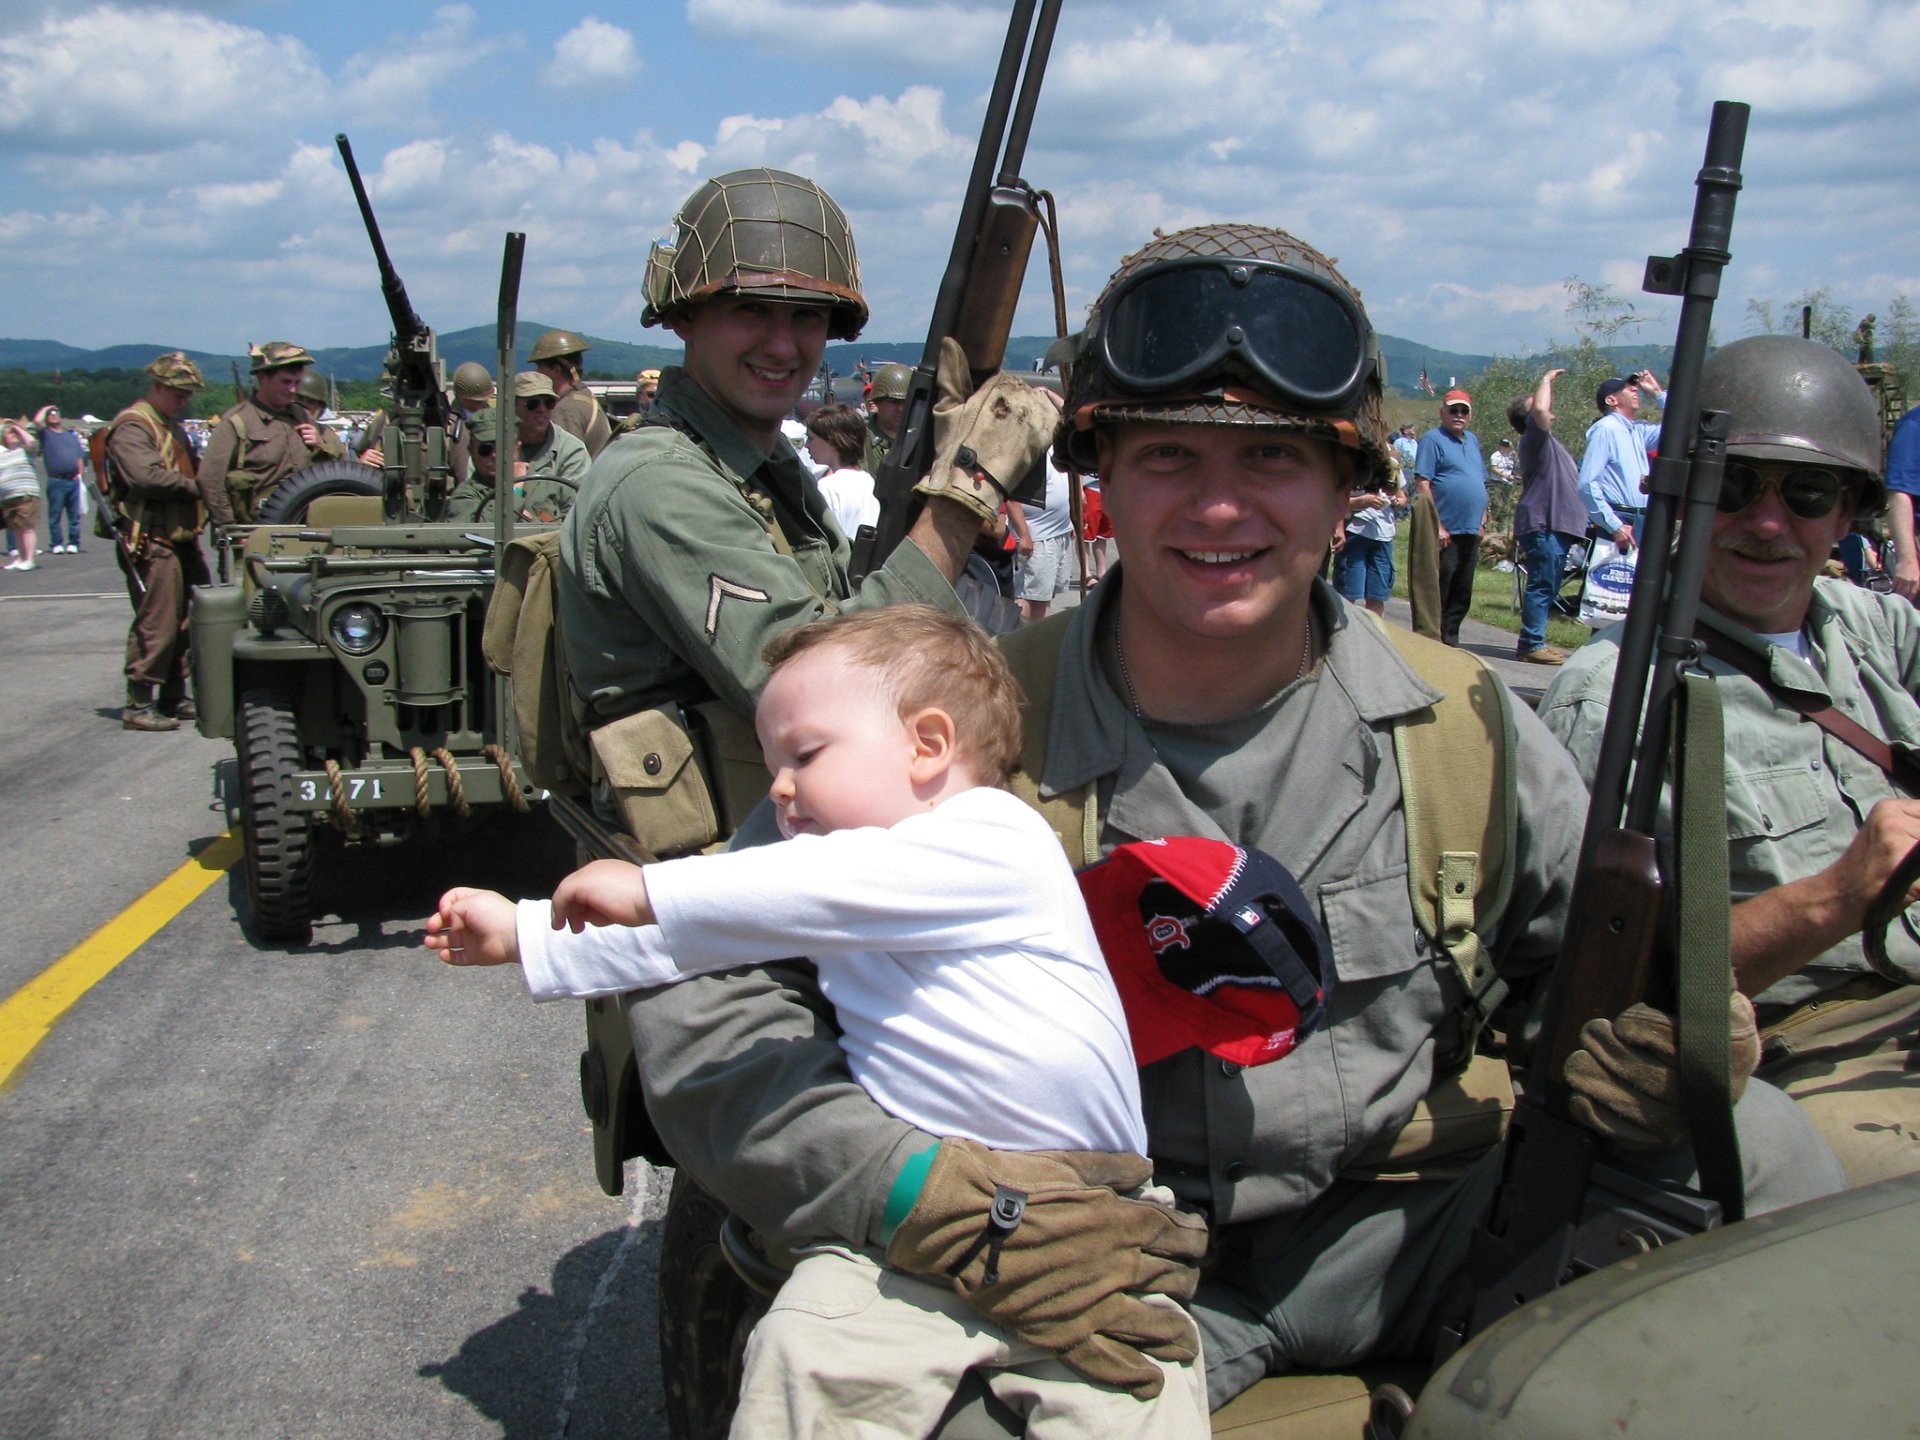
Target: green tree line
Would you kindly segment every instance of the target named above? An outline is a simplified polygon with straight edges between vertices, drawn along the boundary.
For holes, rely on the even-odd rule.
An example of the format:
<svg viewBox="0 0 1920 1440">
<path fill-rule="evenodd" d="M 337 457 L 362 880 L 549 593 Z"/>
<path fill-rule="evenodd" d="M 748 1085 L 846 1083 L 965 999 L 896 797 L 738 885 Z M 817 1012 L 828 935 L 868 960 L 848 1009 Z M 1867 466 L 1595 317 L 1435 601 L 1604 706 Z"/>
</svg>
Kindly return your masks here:
<svg viewBox="0 0 1920 1440">
<path fill-rule="evenodd" d="M 30 419 L 42 406 L 51 404 L 72 421 L 90 413 L 104 421 L 146 393 L 150 378 L 140 369 L 63 370 L 59 372 L 40 372 L 12 368 L 0 370 L 0 416 Z M 215 418 L 236 402 L 232 375 L 208 374 L 209 387 L 196 395 L 188 414 L 200 418 Z M 375 380 L 341 382 L 337 388 L 339 410 L 374 410 L 385 403 Z"/>
</svg>

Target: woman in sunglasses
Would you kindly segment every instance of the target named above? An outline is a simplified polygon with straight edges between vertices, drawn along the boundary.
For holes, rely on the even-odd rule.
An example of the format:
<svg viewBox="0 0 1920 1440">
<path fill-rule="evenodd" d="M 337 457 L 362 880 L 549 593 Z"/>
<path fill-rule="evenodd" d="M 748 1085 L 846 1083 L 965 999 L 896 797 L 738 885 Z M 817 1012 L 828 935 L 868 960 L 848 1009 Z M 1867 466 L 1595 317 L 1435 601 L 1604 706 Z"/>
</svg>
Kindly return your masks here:
<svg viewBox="0 0 1920 1440">
<path fill-rule="evenodd" d="M 1823 576 L 1830 555 L 1857 515 L 1877 513 L 1885 503 L 1879 423 L 1872 394 L 1849 363 L 1828 346 L 1794 337 L 1761 335 L 1724 347 L 1705 364 L 1699 403 L 1730 415 L 1727 459 L 1704 579 L 1699 632 L 1724 708 L 1734 971 L 1737 985 L 1755 1003 L 1763 1046 L 1758 1075 L 1794 1096 L 1856 1184 L 1920 1169 L 1920 926 L 1910 910 L 1887 927 L 1884 960 L 1869 958 L 1862 932 L 1868 909 L 1920 836 L 1920 774 L 1911 758 L 1920 740 L 1920 626 L 1910 602 Z M 1618 652 L 1611 630 L 1578 652 L 1548 690 L 1539 713 L 1592 779 Z"/>
</svg>

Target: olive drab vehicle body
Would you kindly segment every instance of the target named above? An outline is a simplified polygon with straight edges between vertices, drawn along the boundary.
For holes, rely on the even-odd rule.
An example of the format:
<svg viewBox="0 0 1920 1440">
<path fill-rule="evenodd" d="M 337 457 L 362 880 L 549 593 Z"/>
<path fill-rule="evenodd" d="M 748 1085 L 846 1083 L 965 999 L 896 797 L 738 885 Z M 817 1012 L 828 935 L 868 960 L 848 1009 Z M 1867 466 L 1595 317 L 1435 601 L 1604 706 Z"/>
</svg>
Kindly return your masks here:
<svg viewBox="0 0 1920 1440">
<path fill-rule="evenodd" d="M 340 146 L 372 237 L 394 323 L 391 416 L 383 438 L 384 468 L 331 459 L 290 476 L 270 498 L 257 525 L 233 528 L 218 538 L 220 580 L 194 593 L 190 624 L 200 732 L 235 741 L 238 783 L 230 801 L 241 825 L 247 890 L 255 930 L 263 940 L 305 942 L 310 936 L 315 866 L 323 835 L 371 847 L 443 837 L 494 813 L 528 810 L 537 791 L 503 747 L 501 695 L 482 654 L 483 625 L 495 582 L 495 534 L 449 515 L 449 445 L 458 424 L 431 332 L 413 313 L 381 242 L 343 136 Z"/>
</svg>

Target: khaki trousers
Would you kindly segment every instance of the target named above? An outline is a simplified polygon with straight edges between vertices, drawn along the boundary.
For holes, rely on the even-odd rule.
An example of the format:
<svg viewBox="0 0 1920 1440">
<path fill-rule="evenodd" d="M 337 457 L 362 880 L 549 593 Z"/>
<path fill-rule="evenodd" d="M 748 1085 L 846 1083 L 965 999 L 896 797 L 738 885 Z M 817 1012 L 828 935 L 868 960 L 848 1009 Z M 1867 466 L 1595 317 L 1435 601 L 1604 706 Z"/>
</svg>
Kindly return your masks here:
<svg viewBox="0 0 1920 1440">
<path fill-rule="evenodd" d="M 1440 584 L 1439 524 L 1435 507 L 1430 499 L 1416 493 L 1412 501 L 1408 534 L 1407 581 L 1414 633 L 1439 641 L 1442 637 L 1442 608 Z"/>
<path fill-rule="evenodd" d="M 1164 1391 L 1151 1402 L 1083 1378 L 1038 1347 L 1021 1343 L 985 1322 L 949 1287 L 889 1269 L 868 1252 L 824 1245 L 806 1252 L 751 1335 L 731 1435 L 739 1440 L 773 1437 L 923 1437 L 933 1430 L 968 1369 L 979 1370 L 996 1397 L 1024 1418 L 1028 1440 L 1202 1440 L 1211 1433 L 1203 1364 L 1164 1365 Z"/>
<path fill-rule="evenodd" d="M 126 649 L 125 676 L 130 683 L 167 686 L 174 697 L 184 693 L 189 661 L 188 624 L 191 587 L 210 583 L 206 561 L 197 541 L 178 546 L 150 538 L 144 541 L 135 564 L 145 589 L 143 596 L 129 583 L 130 598 L 134 598 L 135 614 Z"/>
<path fill-rule="evenodd" d="M 1851 1187 L 1920 1171 L 1920 985 L 1893 985 L 1868 977 L 1810 1001 L 1764 1029 L 1762 1059 L 1757 1075 L 1782 1089 L 1798 1103 L 1840 1161 Z"/>
</svg>

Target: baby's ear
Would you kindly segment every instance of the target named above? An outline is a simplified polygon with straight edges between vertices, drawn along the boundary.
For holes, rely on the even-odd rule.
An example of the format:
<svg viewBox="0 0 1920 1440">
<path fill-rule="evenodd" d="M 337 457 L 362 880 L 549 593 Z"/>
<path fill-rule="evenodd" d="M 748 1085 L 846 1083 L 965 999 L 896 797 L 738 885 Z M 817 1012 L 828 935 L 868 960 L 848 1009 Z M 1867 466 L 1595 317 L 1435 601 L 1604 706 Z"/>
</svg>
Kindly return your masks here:
<svg viewBox="0 0 1920 1440">
<path fill-rule="evenodd" d="M 910 763 L 912 778 L 916 784 L 939 780 L 951 766 L 956 756 L 956 728 L 950 713 L 936 707 L 926 707 L 907 718 L 906 725 L 913 742 L 913 753 Z"/>
</svg>

